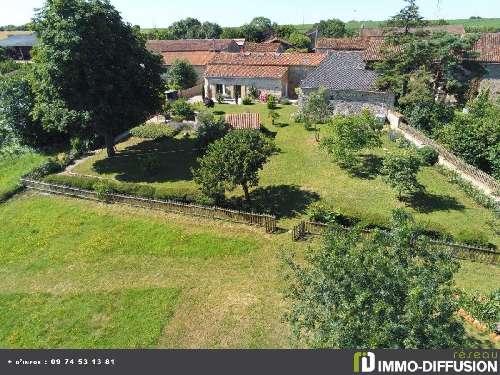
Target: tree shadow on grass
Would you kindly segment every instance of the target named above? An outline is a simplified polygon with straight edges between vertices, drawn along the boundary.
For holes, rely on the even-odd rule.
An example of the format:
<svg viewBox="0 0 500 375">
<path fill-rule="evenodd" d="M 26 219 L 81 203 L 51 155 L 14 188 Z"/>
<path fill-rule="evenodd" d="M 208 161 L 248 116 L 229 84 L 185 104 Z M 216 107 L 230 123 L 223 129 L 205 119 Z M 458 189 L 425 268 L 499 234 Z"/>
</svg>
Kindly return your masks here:
<svg viewBox="0 0 500 375">
<path fill-rule="evenodd" d="M 230 199 L 231 205 L 239 208 L 250 209 L 259 212 L 265 212 L 276 216 L 280 218 L 289 218 L 304 213 L 309 205 L 319 200 L 320 196 L 315 192 L 303 190 L 298 185 L 272 185 L 274 186 L 260 187 L 254 190 L 250 193 L 251 201 L 250 207 L 244 202 L 242 197 Z"/>
<path fill-rule="evenodd" d="M 382 166 L 383 158 L 375 155 L 369 154 L 359 156 L 355 165 L 347 165 L 341 166 L 345 169 L 350 173 L 352 177 L 364 179 L 373 179 L 377 177 L 380 173 Z"/>
<path fill-rule="evenodd" d="M 214 112 L 213 110 L 213 114 L 219 116 L 221 116 L 225 114 L 227 112 L 219 110 L 215 110 Z"/>
<path fill-rule="evenodd" d="M 98 174 L 116 174 L 115 178 L 120 181 L 138 183 L 142 182 L 151 183 L 182 181 L 192 180 L 191 168 L 196 168 L 197 164 L 196 160 L 198 156 L 197 151 L 193 150 L 196 146 L 196 140 L 192 139 L 185 139 L 163 138 L 156 140 L 146 140 L 138 144 L 129 147 L 117 153 L 116 157 L 99 160 L 94 163 L 93 168 Z M 146 158 L 153 154 L 157 160 L 157 166 L 154 173 L 148 172 L 145 167 Z"/>
<path fill-rule="evenodd" d="M 423 191 L 422 192 L 418 192 L 408 197 L 401 198 L 402 200 L 417 211 L 421 213 L 430 213 L 436 211 L 464 210 L 465 206 L 459 202 L 456 198 L 449 196 L 433 194 Z"/>
</svg>

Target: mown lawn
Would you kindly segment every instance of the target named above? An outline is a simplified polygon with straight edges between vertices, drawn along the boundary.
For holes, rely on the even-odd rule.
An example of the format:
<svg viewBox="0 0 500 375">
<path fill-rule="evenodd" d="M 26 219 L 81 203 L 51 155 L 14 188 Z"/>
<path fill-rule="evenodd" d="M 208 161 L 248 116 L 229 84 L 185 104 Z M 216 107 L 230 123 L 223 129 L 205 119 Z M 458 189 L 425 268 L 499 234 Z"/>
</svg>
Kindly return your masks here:
<svg viewBox="0 0 500 375">
<path fill-rule="evenodd" d="M 425 193 L 405 202 L 399 202 L 396 195 L 378 173 L 385 153 L 395 150 L 396 146 L 383 134 L 384 144 L 383 148 L 368 151 L 360 158 L 361 164 L 350 172 L 341 168 L 319 149 L 313 132 L 305 130 L 302 124 L 295 123 L 290 120 L 290 115 L 298 109 L 294 106 L 282 106 L 279 110 L 280 117 L 277 121 L 278 126 L 271 125 L 267 115 L 268 111 L 265 105 L 256 104 L 251 106 L 217 105 L 214 111 L 219 114 L 250 111 L 260 113 L 267 128 L 273 134 L 281 152 L 272 158 L 261 173 L 260 185 L 251 192 L 255 210 L 270 212 L 279 216 L 281 226 L 289 228 L 298 220 L 306 216 L 307 206 L 316 201 L 322 201 L 349 215 L 372 218 L 376 221 L 387 220 L 395 207 L 404 207 L 414 214 L 419 222 L 435 229 L 444 231 L 456 236 L 464 232 L 482 232 L 489 242 L 500 246 L 500 239 L 493 233 L 491 212 L 475 203 L 455 185 L 450 183 L 434 168 L 424 168 L 419 175 L 419 180 L 426 188 Z M 103 152 L 78 165 L 73 171 L 83 174 L 103 176 L 125 182 L 148 183 L 165 190 L 177 190 L 196 191 L 197 187 L 192 180 L 191 168 L 196 167 L 196 154 L 191 151 L 172 153 L 162 153 L 162 168 L 155 175 L 149 175 L 142 166 L 140 152 L 147 150 L 158 152 L 174 150 L 188 150 L 196 145 L 193 139 L 174 139 L 152 142 L 133 138 L 117 146 L 122 152 L 119 157 L 107 160 Z M 236 189 L 229 197 L 242 197 L 242 189 Z M 323 125 L 321 131 L 322 136 L 327 132 L 327 126 Z"/>
<path fill-rule="evenodd" d="M 43 195 L 27 192 L 0 205 L 0 348 L 36 347 L 53 348 L 67 347 L 82 348 L 104 347 L 119 348 L 148 347 L 199 348 L 267 348 L 288 346 L 288 329 L 281 320 L 283 309 L 281 298 L 282 281 L 278 272 L 278 243 L 290 235 L 268 236 L 262 229 L 132 208 Z"/>
<path fill-rule="evenodd" d="M 20 177 L 40 165 L 47 157 L 38 153 L 31 152 L 19 156 L 0 158 L 0 202 L 1 202 L 10 196 L 19 186 L 19 181 Z"/>
<path fill-rule="evenodd" d="M 293 347 L 288 326 L 282 320 L 286 307 L 282 298 L 284 283 L 279 257 L 282 248 L 292 248 L 301 253 L 308 243 L 292 243 L 289 233 L 266 235 L 263 229 L 158 212 L 26 192 L 0 206 L 0 348 L 148 348 L 157 347 L 180 348 L 286 348 Z M 458 286 L 485 293 L 495 288 L 500 280 L 500 268 L 465 261 L 456 278 Z"/>
</svg>

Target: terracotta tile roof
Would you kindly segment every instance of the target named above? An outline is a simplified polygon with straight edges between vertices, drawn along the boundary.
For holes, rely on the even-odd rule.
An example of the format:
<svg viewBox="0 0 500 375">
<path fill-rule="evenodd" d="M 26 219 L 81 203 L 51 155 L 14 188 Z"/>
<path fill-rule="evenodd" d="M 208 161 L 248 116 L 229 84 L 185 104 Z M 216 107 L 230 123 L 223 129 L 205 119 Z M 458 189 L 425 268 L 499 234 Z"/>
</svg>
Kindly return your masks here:
<svg viewBox="0 0 500 375">
<path fill-rule="evenodd" d="M 500 33 L 484 33 L 474 45 L 472 49 L 473 52 L 477 52 L 479 56 L 473 59 L 482 62 L 500 63 Z M 367 48 L 364 52 L 363 56 L 365 61 L 376 61 L 382 59 L 381 47 L 384 45 L 384 38 L 371 38 Z M 397 51 L 401 49 L 394 46 L 393 48 Z"/>
<path fill-rule="evenodd" d="M 259 130 L 261 127 L 260 113 L 237 113 L 239 114 L 233 113 L 235 114 L 225 114 L 225 122 L 230 125 L 234 129 L 252 129 Z"/>
<path fill-rule="evenodd" d="M 431 32 L 440 31 L 445 31 L 453 34 L 462 35 L 466 33 L 463 25 L 431 25 L 421 28 L 413 28 L 409 30 L 412 32 L 418 30 L 423 30 Z M 365 38 L 374 37 L 379 37 L 384 36 L 386 29 L 379 27 L 376 28 L 361 28 L 359 33 L 361 37 Z M 403 28 L 395 28 L 391 30 L 403 31 Z"/>
<path fill-rule="evenodd" d="M 500 63 L 500 33 L 484 33 L 481 37 L 475 44 L 472 49 L 473 51 L 478 53 L 480 55 L 474 60 L 485 62 Z"/>
<path fill-rule="evenodd" d="M 377 61 L 382 59 L 382 54 L 381 50 L 384 45 L 384 39 L 382 38 L 371 38 L 369 43 L 366 49 L 364 50 L 363 55 L 363 59 L 366 61 Z M 394 46 L 392 48 L 396 51 L 402 50 L 398 47 Z"/>
<path fill-rule="evenodd" d="M 214 52 L 202 51 L 195 51 L 191 52 L 165 52 L 161 53 L 163 57 L 164 65 L 171 65 L 175 60 L 182 59 L 188 60 L 190 64 L 194 66 L 206 66 L 211 60 L 215 54 Z"/>
<path fill-rule="evenodd" d="M 240 65 L 208 65 L 205 75 L 207 77 L 241 78 L 266 78 L 281 79 L 288 71 L 288 67 L 278 66 L 262 66 Z"/>
<path fill-rule="evenodd" d="M 282 43 L 258 43 L 246 42 L 244 46 L 245 53 L 246 52 L 279 52 L 282 47 Z"/>
<path fill-rule="evenodd" d="M 366 38 L 357 37 L 353 38 L 321 38 L 317 40 L 316 44 L 316 48 L 325 49 L 337 50 L 342 51 L 348 51 L 363 50 L 367 48 L 369 43 L 370 39 Z"/>
<path fill-rule="evenodd" d="M 247 65 L 270 66 L 317 66 L 326 58 L 327 54 L 323 53 L 283 53 L 279 54 L 273 53 L 256 53 L 247 52 L 238 54 L 230 53 L 217 53 L 210 64 L 239 65 Z"/>
<path fill-rule="evenodd" d="M 156 52 L 178 52 L 185 51 L 183 52 L 192 51 L 228 51 L 234 43 L 236 49 L 240 49 L 239 48 L 235 41 L 231 39 L 184 39 L 182 40 L 148 40 L 146 43 L 146 47 L 150 50 Z"/>
</svg>

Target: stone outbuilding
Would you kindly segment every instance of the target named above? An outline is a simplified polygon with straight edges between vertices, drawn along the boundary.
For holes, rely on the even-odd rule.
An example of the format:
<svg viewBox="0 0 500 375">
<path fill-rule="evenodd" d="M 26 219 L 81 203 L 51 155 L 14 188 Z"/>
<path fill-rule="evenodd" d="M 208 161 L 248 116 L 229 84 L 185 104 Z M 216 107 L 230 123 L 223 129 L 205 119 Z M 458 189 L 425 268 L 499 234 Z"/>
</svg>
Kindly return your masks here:
<svg viewBox="0 0 500 375">
<path fill-rule="evenodd" d="M 327 89 L 331 105 L 332 113 L 357 113 L 366 108 L 378 116 L 385 117 L 388 109 L 394 105 L 394 95 L 388 92 L 378 91 L 374 86 L 377 75 L 375 72 L 366 68 L 362 51 L 332 51 L 316 70 L 309 74 L 300 87 L 302 92 L 300 102 L 303 103 L 311 92 L 323 87 Z"/>
<path fill-rule="evenodd" d="M 489 89 L 491 96 L 495 98 L 500 96 L 500 33 L 484 33 L 474 45 L 473 50 L 478 56 L 474 59 L 479 62 L 480 62 L 486 73 L 482 77 L 480 85 L 480 89 Z"/>
</svg>

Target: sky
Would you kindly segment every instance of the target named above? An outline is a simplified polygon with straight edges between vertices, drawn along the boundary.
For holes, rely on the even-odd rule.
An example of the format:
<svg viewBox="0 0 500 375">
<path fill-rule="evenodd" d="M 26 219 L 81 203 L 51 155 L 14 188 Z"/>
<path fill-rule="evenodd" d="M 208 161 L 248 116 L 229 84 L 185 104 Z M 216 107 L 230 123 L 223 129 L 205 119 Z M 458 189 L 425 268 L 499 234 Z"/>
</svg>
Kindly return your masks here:
<svg viewBox="0 0 500 375">
<path fill-rule="evenodd" d="M 305 24 L 315 23 L 322 19 L 338 18 L 344 21 L 355 20 L 384 20 L 396 13 L 403 5 L 403 0 L 236 0 L 111 0 L 112 4 L 119 10 L 126 21 L 144 28 L 159 27 L 165 27 L 177 20 L 187 17 L 197 18 L 201 21 L 207 21 L 216 22 L 223 26 L 238 26 L 250 21 L 253 17 L 265 16 L 280 24 Z M 484 18 L 500 18 L 500 0 L 417 0 L 418 4 L 424 17 L 428 19 L 444 19 L 467 18 L 474 16 L 480 16 Z M 33 14 L 33 9 L 41 7 L 45 0 L 0 0 L 0 25 L 28 23 Z"/>
</svg>

